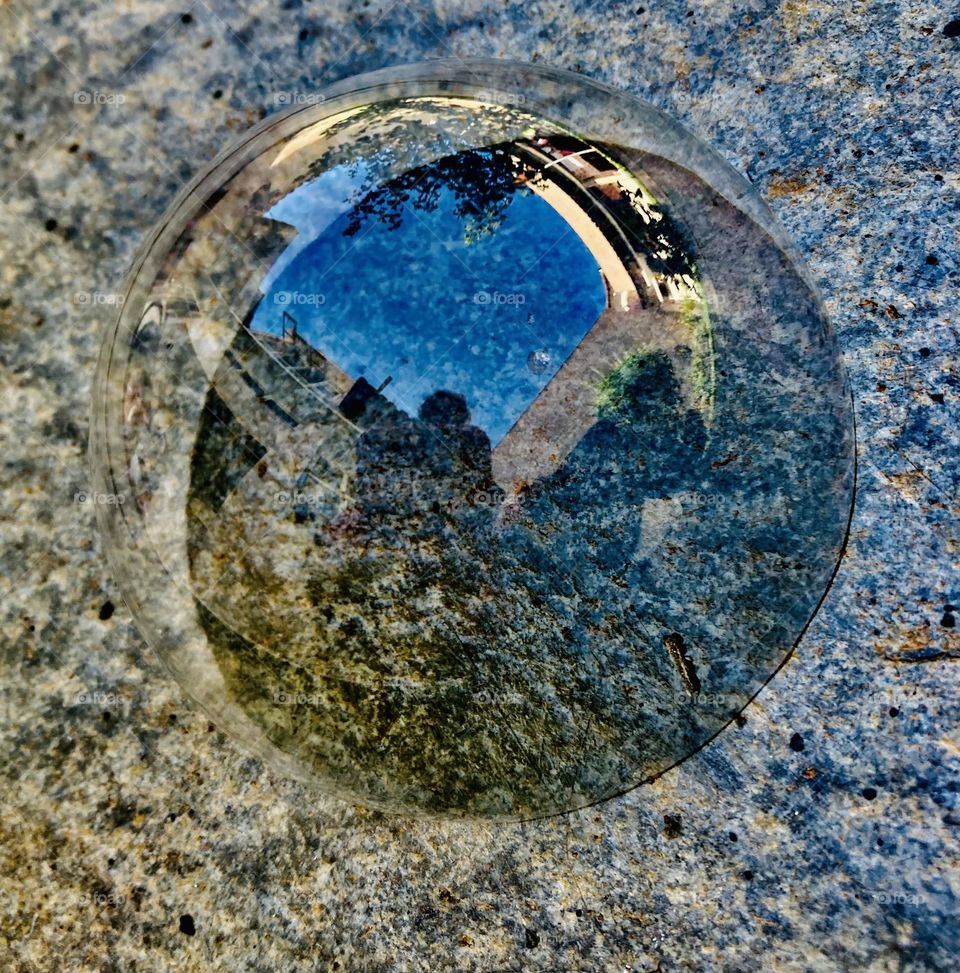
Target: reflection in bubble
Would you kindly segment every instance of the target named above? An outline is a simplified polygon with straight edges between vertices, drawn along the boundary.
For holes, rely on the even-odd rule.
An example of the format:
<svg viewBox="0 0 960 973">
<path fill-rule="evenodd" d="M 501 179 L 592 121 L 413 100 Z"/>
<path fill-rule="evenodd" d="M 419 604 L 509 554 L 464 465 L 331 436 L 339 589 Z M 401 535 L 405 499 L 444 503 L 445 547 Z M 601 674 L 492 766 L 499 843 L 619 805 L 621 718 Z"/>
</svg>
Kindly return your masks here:
<svg viewBox="0 0 960 973">
<path fill-rule="evenodd" d="M 120 484 L 134 502 L 103 520 L 144 630 L 158 642 L 175 675 L 236 734 L 281 768 L 357 801 L 393 809 L 512 816 L 560 811 L 607 797 L 662 772 L 720 730 L 778 667 L 820 601 L 837 562 L 850 509 L 852 471 L 851 411 L 835 349 L 815 297 L 778 240 L 776 228 L 711 187 L 691 165 L 641 149 L 646 116 L 633 101 L 595 92 L 597 118 L 616 102 L 618 125 L 556 122 L 572 81 L 529 77 L 525 100 L 438 92 L 423 74 L 379 99 L 353 93 L 323 103 L 264 131 L 230 170 L 213 172 L 200 205 L 191 197 L 148 252 L 101 367 L 98 453 L 103 483 Z M 542 114 L 528 88 L 545 84 Z"/>
<path fill-rule="evenodd" d="M 549 352 L 542 350 L 538 350 L 530 353 L 527 359 L 527 364 L 530 371 L 537 375 L 543 374 L 547 369 L 552 361 Z"/>
</svg>

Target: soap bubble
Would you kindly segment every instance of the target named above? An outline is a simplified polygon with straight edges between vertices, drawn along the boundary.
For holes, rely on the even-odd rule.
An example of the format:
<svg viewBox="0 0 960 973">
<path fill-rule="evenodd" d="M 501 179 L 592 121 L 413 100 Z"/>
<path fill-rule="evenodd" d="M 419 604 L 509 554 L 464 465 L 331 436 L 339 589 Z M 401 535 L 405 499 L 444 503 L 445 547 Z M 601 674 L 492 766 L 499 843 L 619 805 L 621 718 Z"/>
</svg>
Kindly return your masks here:
<svg viewBox="0 0 960 973">
<path fill-rule="evenodd" d="M 268 119 L 231 148 L 179 198 L 139 254 L 106 339 L 96 381 L 92 453 L 96 495 L 125 497 L 124 504 L 97 504 L 108 554 L 140 628 L 188 693 L 223 727 L 275 769 L 351 801 L 402 813 L 525 817 L 579 808 L 648 781 L 694 752 L 736 715 L 784 661 L 825 595 L 842 550 L 851 507 L 854 451 L 850 394 L 832 332 L 796 255 L 761 200 L 718 156 L 656 110 L 625 95 L 565 73 L 498 62 L 457 62 L 384 71 L 343 82 Z"/>
<path fill-rule="evenodd" d="M 527 359 L 527 364 L 530 371 L 536 375 L 541 375 L 549 368 L 551 361 L 551 357 L 548 351 L 538 350 L 530 353 Z"/>
</svg>

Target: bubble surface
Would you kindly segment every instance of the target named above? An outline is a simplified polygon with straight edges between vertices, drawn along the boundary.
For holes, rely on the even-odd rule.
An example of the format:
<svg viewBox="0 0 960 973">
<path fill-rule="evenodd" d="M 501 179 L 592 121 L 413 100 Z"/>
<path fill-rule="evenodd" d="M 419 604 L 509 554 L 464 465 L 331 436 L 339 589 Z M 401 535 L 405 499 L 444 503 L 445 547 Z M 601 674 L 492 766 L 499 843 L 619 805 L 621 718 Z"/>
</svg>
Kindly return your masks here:
<svg viewBox="0 0 960 973">
<path fill-rule="evenodd" d="M 853 496 L 854 448 L 850 393 L 824 311 L 782 231 L 748 185 L 703 144 L 643 102 L 572 75 L 500 62 L 435 63 L 354 78 L 250 132 L 188 189 L 151 236 L 131 272 L 122 311 L 106 337 L 96 385 L 92 452 L 96 489 L 125 499 L 98 509 L 109 555 L 141 629 L 194 700 L 271 766 L 350 800 L 404 813 L 531 817 L 581 807 L 648 781 L 696 750 L 727 724 L 781 665 L 824 596 L 842 551 Z"/>
</svg>

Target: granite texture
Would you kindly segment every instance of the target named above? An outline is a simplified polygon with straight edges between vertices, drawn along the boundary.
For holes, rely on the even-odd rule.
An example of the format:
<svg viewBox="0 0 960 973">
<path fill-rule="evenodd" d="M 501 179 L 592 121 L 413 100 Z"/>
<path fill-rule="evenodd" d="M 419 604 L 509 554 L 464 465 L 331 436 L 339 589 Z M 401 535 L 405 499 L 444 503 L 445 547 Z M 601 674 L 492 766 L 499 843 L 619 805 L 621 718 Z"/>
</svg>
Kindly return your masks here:
<svg viewBox="0 0 960 973">
<path fill-rule="evenodd" d="M 960 63 L 959 10 L 930 2 L 685 4 L 299 3 L 69 4 L 16 0 L 3 6 L 0 318 L 4 455 L 2 490 L 3 696 L 0 822 L 0 962 L 13 971 L 636 971 L 932 971 L 954 969 L 959 950 L 957 625 L 960 577 L 957 327 Z M 505 56 L 568 66 L 652 100 L 709 140 L 759 187 L 807 259 L 838 333 L 856 398 L 859 445 L 858 501 L 846 554 L 828 598 L 791 660 L 732 728 L 657 783 L 577 814 L 536 822 L 491 825 L 402 819 L 335 804 L 263 770 L 195 711 L 135 631 L 100 554 L 85 472 L 88 400 L 100 333 L 138 243 L 183 183 L 240 130 L 324 83 L 363 70 L 432 56 Z"/>
</svg>

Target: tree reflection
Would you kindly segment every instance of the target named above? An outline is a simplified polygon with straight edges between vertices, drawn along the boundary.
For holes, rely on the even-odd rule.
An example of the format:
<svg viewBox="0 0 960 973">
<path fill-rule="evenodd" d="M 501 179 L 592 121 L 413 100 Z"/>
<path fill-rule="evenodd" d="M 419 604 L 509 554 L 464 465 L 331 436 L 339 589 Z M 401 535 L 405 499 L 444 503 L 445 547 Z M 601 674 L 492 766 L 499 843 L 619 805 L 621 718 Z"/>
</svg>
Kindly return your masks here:
<svg viewBox="0 0 960 973">
<path fill-rule="evenodd" d="M 482 150 L 471 150 L 443 157 L 427 164 L 407 171 L 366 193 L 354 207 L 343 235 L 354 236 L 368 220 L 375 220 L 390 229 L 397 229 L 402 223 L 405 208 L 409 203 L 424 212 L 435 211 L 442 193 L 449 192 L 456 198 L 455 213 L 464 222 L 466 239 L 476 239 L 493 233 L 502 223 L 514 192 L 526 182 L 538 177 L 537 168 L 511 154 L 509 142 Z"/>
</svg>

